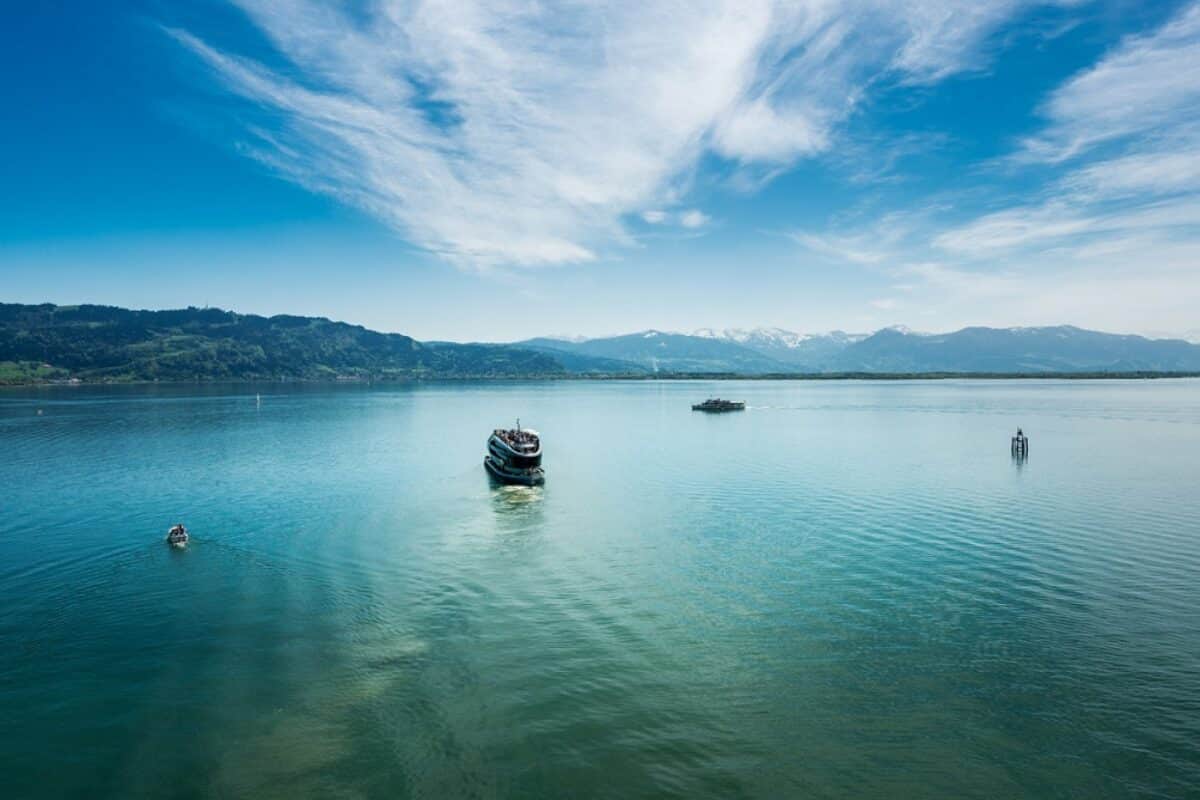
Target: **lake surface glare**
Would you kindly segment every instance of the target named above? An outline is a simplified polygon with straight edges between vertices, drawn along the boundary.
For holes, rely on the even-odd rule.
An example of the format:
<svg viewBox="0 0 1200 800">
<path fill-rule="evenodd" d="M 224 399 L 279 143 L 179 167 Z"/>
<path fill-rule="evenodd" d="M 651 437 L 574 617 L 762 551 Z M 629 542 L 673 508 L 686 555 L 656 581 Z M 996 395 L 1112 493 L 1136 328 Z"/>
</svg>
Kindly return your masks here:
<svg viewBox="0 0 1200 800">
<path fill-rule="evenodd" d="M 776 797 L 1197 797 L 1200 778 L 1200 381 L 957 381 L 912 382 L 531 382 L 368 387 L 246 386 L 16 389 L 0 391 L 0 793 L 10 798 Z M 489 432 L 516 419 L 543 434 L 547 485 L 535 489 L 494 486 L 481 465 Z M 744 413 L 693 414 L 689 404 L 714 395 L 747 401 Z M 188 524 L 193 544 L 174 552 L 162 540 L 174 521 Z M 1020 425 L 1031 438 L 1030 458 L 1014 462 L 1008 439 Z"/>
</svg>

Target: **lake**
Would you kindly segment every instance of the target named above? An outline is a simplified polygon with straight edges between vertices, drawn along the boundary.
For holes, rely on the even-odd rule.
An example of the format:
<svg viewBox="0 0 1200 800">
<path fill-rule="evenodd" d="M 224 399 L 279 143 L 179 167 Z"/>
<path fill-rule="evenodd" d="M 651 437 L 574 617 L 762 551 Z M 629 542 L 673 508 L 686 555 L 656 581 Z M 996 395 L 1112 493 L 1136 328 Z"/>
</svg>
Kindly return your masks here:
<svg viewBox="0 0 1200 800">
<path fill-rule="evenodd" d="M 1184 797 L 1200 788 L 1200 381 L 961 381 L 913 382 L 561 382 L 351 386 L 62 387 L 0 391 L 0 761 L 7 798 L 758 797 Z M 547 480 L 541 489 L 494 487 L 481 466 L 488 433 L 517 419 L 543 434 Z M 713 395 L 746 400 L 745 412 L 693 414 L 689 404 Z M 181 552 L 163 544 L 168 526 L 186 522 L 194 541 Z M 1015 462 L 1008 441 L 1019 425 L 1031 438 L 1029 459 Z"/>
</svg>

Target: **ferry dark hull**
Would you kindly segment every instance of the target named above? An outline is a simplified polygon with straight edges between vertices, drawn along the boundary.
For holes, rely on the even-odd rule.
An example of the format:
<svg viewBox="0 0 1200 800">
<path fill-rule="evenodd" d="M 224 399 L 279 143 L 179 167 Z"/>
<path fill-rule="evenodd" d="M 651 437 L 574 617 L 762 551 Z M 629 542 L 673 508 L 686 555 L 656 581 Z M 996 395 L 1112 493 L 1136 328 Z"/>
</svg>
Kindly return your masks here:
<svg viewBox="0 0 1200 800">
<path fill-rule="evenodd" d="M 484 458 L 484 466 L 492 477 L 499 482 L 512 485 L 525 485 L 529 486 L 540 485 L 544 483 L 544 470 L 541 466 L 525 469 L 513 469 L 499 463 L 490 455 Z"/>
</svg>

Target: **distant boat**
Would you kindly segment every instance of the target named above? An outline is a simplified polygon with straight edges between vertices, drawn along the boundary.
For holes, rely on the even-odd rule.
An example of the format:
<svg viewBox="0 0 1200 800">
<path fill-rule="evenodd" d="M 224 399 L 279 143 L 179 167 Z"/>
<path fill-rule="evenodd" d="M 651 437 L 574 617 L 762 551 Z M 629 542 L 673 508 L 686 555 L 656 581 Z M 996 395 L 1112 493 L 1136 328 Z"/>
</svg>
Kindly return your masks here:
<svg viewBox="0 0 1200 800">
<path fill-rule="evenodd" d="M 715 412 L 739 411 L 745 409 L 745 403 L 742 401 L 735 401 L 716 398 L 710 398 L 703 402 L 692 405 L 692 410 L 696 411 Z"/>
<path fill-rule="evenodd" d="M 189 535 L 183 524 L 176 524 L 169 530 L 166 541 L 173 547 L 184 548 L 188 543 L 189 539 Z"/>
<path fill-rule="evenodd" d="M 487 442 L 488 453 L 484 460 L 485 467 L 496 479 L 504 483 L 526 485 L 536 485 L 544 482 L 544 471 L 541 465 L 542 455 L 540 436 L 535 430 L 521 429 L 519 419 L 515 429 L 495 429 Z"/>
</svg>

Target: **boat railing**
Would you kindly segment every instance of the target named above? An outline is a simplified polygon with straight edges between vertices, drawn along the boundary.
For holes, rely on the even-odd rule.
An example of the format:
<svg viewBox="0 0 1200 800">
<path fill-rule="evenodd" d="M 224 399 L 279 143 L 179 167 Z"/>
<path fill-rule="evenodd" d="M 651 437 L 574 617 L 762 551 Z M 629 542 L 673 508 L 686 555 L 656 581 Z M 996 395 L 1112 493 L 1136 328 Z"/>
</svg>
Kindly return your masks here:
<svg viewBox="0 0 1200 800">
<path fill-rule="evenodd" d="M 502 429 L 496 429 L 493 434 L 506 444 L 515 450 L 520 451 L 536 450 L 540 448 L 540 438 L 535 434 L 528 431 L 518 431 Z"/>
</svg>

